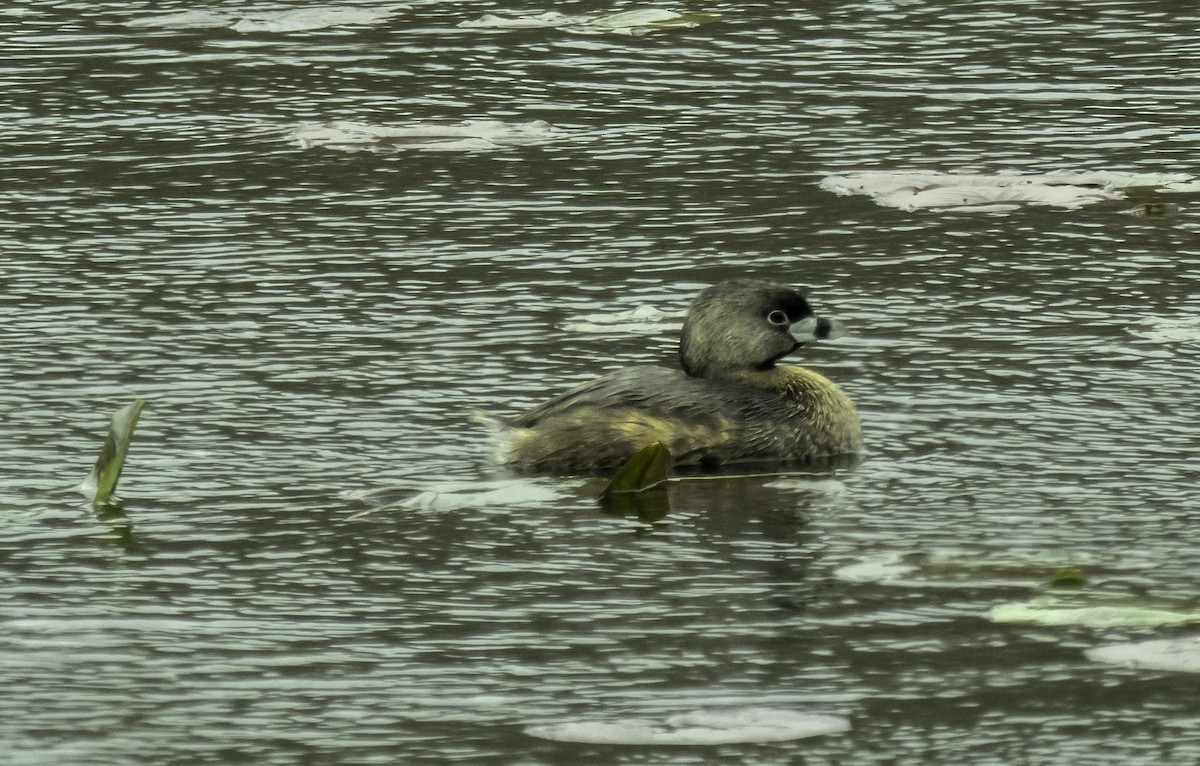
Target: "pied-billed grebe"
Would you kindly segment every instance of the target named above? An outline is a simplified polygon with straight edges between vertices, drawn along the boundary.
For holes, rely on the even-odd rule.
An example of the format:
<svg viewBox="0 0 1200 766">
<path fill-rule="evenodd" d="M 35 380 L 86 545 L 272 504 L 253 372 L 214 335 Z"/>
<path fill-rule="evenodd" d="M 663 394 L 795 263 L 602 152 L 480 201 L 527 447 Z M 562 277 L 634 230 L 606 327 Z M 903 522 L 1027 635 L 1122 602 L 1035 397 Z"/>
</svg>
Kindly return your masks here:
<svg viewBox="0 0 1200 766">
<path fill-rule="evenodd" d="M 681 370 L 642 365 L 619 370 L 579 386 L 513 419 L 500 457 L 502 462 L 518 472 L 560 474 L 594 473 L 618 467 L 640 449 L 659 441 L 671 451 L 673 465 L 712 468 L 739 462 L 801 462 L 857 452 L 862 443 L 860 422 L 853 402 L 836 384 L 809 369 L 776 363 L 810 341 L 830 337 L 836 324 L 815 316 L 801 291 L 766 281 L 743 279 L 718 284 L 702 291 L 690 304 L 682 329 L 679 350 Z"/>
</svg>

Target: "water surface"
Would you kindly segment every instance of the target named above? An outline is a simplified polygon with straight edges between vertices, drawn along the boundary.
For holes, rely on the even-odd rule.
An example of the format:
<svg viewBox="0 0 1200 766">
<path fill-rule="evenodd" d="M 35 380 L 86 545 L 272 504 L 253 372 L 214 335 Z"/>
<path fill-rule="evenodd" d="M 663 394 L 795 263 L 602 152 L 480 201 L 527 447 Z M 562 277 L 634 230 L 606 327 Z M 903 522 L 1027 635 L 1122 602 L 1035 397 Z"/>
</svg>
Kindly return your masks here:
<svg viewBox="0 0 1200 766">
<path fill-rule="evenodd" d="M 1158 218 L 1125 214 L 1158 194 L 1071 210 L 1030 208 L 1003 215 L 896 211 L 818 189 L 825 174 L 862 169 L 1196 172 L 1200 15 L 1163 4 L 1116 0 L 1061 8 L 1035 1 L 941 2 L 717 3 L 715 23 L 630 37 L 458 28 L 485 13 L 592 12 L 597 6 L 423 2 L 378 23 L 287 33 L 129 26 L 191 5 L 25 2 L 0 13 L 0 86 L 4 93 L 0 306 L 3 315 L 0 579 L 0 746 L 10 764 L 575 763 L 1195 763 L 1200 757 L 1195 676 L 1097 665 L 1085 648 L 1182 632 L 992 625 L 990 606 L 1031 595 L 1027 589 L 891 587 L 839 580 L 840 566 L 893 552 L 968 549 L 984 560 L 1043 550 L 1136 566 L 1093 587 L 1198 599 L 1200 475 L 1196 436 L 1198 335 L 1154 332 L 1186 323 L 1200 308 L 1196 196 L 1173 195 L 1179 211 Z M 860 467 L 805 479 L 732 479 L 672 485 L 668 516 L 656 523 L 601 513 L 588 484 L 548 480 L 470 504 L 404 502 L 448 481 L 494 487 L 485 434 L 471 413 L 514 414 L 554 391 L 624 364 L 673 362 L 671 322 L 600 333 L 577 322 L 648 306 L 676 317 L 700 286 L 748 274 L 808 285 L 816 309 L 849 322 L 853 335 L 806 351 L 805 362 L 840 382 L 860 405 L 869 447 Z M 766 706 L 848 716 L 849 733 L 792 743 L 671 748 L 572 745 L 539 741 L 522 729 L 566 720 L 664 716 L 714 704 Z M 545 121 L 562 133 L 552 141 L 480 151 L 346 151 L 288 140 L 297 126 L 341 120 L 374 125 L 418 121 Z M 123 512 L 98 517 L 73 490 L 97 452 L 109 414 L 138 395 L 149 399 L 122 483 Z"/>
</svg>

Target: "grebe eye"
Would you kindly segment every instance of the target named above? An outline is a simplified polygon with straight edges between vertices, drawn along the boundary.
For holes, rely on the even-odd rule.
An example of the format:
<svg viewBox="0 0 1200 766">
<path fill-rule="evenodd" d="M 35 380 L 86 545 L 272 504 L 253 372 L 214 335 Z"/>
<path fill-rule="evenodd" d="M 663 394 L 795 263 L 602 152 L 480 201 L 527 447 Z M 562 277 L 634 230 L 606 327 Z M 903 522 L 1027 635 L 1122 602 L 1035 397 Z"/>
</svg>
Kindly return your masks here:
<svg viewBox="0 0 1200 766">
<path fill-rule="evenodd" d="M 786 326 L 789 322 L 787 315 L 782 311 L 777 309 L 770 312 L 767 317 L 767 321 L 774 326 Z"/>
</svg>

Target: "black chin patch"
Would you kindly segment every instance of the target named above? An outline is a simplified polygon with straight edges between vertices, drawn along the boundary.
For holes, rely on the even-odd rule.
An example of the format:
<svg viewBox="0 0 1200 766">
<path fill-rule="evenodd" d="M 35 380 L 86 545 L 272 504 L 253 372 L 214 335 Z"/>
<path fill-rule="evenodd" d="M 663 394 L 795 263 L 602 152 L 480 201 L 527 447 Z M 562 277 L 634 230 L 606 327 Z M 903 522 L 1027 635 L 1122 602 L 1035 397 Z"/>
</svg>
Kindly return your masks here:
<svg viewBox="0 0 1200 766">
<path fill-rule="evenodd" d="M 797 342 L 789 350 L 776 355 L 757 365 L 756 369 L 763 371 L 769 370 L 775 367 L 777 361 L 791 354 L 805 344 Z"/>
</svg>

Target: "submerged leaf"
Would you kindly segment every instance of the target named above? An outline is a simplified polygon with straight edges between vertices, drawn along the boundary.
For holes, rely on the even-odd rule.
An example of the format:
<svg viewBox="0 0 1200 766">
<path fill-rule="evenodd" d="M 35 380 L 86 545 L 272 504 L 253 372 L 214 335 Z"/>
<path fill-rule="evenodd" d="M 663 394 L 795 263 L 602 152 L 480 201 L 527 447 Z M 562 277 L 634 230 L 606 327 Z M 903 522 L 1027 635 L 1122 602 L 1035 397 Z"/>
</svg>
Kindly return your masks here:
<svg viewBox="0 0 1200 766">
<path fill-rule="evenodd" d="M 417 150 L 430 151 L 489 151 L 512 147 L 541 145 L 563 138 L 567 134 L 542 120 L 513 123 L 482 119 L 478 120 L 448 121 L 431 120 L 393 123 L 366 123 L 346 121 L 336 121 L 320 124 L 303 124 L 289 130 L 286 138 L 303 148 L 322 147 L 348 152 Z"/>
<path fill-rule="evenodd" d="M 202 10 L 191 10 L 187 11 L 151 17 L 136 18 L 125 23 L 129 27 L 158 27 L 172 29 L 214 28 L 228 26 L 233 23 L 235 17 L 225 14 Z"/>
<path fill-rule="evenodd" d="M 446 481 L 427 484 L 417 488 L 407 486 L 357 490 L 344 493 L 345 497 L 366 502 L 372 506 L 369 510 L 358 513 L 349 518 L 355 519 L 381 511 L 388 511 L 397 509 L 437 513 L 469 508 L 479 509 L 496 507 L 519 508 L 538 508 L 563 498 L 565 494 L 560 488 L 526 479 Z"/>
<path fill-rule="evenodd" d="M 643 448 L 633 455 L 613 476 L 602 492 L 600 497 L 606 497 L 615 493 L 632 493 L 641 492 L 666 481 L 671 459 L 670 451 L 658 441 Z"/>
<path fill-rule="evenodd" d="M 94 505 L 95 514 L 97 519 L 108 526 L 109 530 L 108 534 L 102 537 L 96 537 L 97 541 L 107 546 L 115 547 L 125 554 L 133 554 L 139 550 L 139 544 L 134 534 L 132 522 L 126 514 L 118 499 L 112 500 Z"/>
<path fill-rule="evenodd" d="M 109 433 L 90 475 L 83 485 L 83 490 L 95 504 L 102 504 L 108 501 L 115 490 L 126 459 L 132 436 L 145 403 L 144 399 L 140 399 L 117 411 L 112 417 Z"/>
<path fill-rule="evenodd" d="M 1130 331 L 1149 341 L 1167 343 L 1179 342 L 1184 343 L 1193 343 L 1200 342 L 1200 317 L 1188 316 L 1177 317 L 1158 317 L 1146 319 L 1130 327 Z"/>
<path fill-rule="evenodd" d="M 578 34 L 617 34 L 636 35 L 651 31 L 690 28 L 715 21 L 721 15 L 707 12 L 677 12 L 660 9 L 646 8 L 607 14 L 566 14 L 554 11 L 533 15 L 507 17 L 488 14 L 477 20 L 461 22 L 458 26 L 462 28 L 521 29 L 555 28 L 567 32 Z"/>
<path fill-rule="evenodd" d="M 1026 206 L 1041 205 L 1073 209 L 1100 202 L 1123 199 L 1127 196 L 1122 190 L 1132 188 L 1152 188 L 1160 190 L 1193 191 L 1193 176 L 1184 173 L 1132 174 L 1098 171 L 1055 171 L 1044 173 L 958 173 L 952 172 L 871 170 L 842 173 L 828 176 L 820 182 L 820 188 L 842 196 L 865 194 L 880 205 L 909 211 L 924 210 L 987 212 L 1010 212 Z"/>
<path fill-rule="evenodd" d="M 291 32 L 319 30 L 338 26 L 374 24 L 386 20 L 401 10 L 408 10 L 407 5 L 377 8 L 321 7 L 268 13 L 244 16 L 231 26 L 234 31 L 243 32 Z"/>
<path fill-rule="evenodd" d="M 134 19 L 126 23 L 130 27 L 174 29 L 228 28 L 238 32 L 256 32 L 279 33 L 319 30 L 334 27 L 377 24 L 410 7 L 403 5 L 390 5 L 379 7 L 322 6 L 292 10 L 241 11 L 230 13 L 196 10 Z"/>
<path fill-rule="evenodd" d="M 1128 214 L 1139 217 L 1146 217 L 1155 218 L 1173 216 L 1180 212 L 1180 206 L 1176 204 L 1158 201 L 1149 201 L 1124 211 Z"/>
<path fill-rule="evenodd" d="M 1084 585 L 1088 582 L 1088 578 L 1084 571 L 1078 566 L 1066 566 L 1060 568 L 1053 572 L 1049 580 L 1049 585 L 1053 587 L 1062 588 L 1072 588 Z"/>
<path fill-rule="evenodd" d="M 1016 587 L 1035 588 L 1048 583 L 1055 586 L 1079 585 L 1086 582 L 1089 576 L 1101 572 L 1111 572 L 1131 568 L 1126 562 L 1099 562 L 1077 554 L 1063 551 L 1011 551 L 998 553 L 948 550 L 900 551 L 883 557 L 869 558 L 839 568 L 834 574 L 843 581 L 904 587 L 945 588 Z"/>
<path fill-rule="evenodd" d="M 602 512 L 615 516 L 631 516 L 646 524 L 653 524 L 666 518 L 670 512 L 670 498 L 665 486 L 661 484 L 643 492 L 618 492 L 605 494 L 598 499 Z"/>
<path fill-rule="evenodd" d="M 1200 636 L 1188 636 L 1171 639 L 1162 639 L 1097 647 L 1084 651 L 1087 657 L 1095 661 L 1148 669 L 1200 673 Z"/>
<path fill-rule="evenodd" d="M 849 731 L 850 722 L 842 716 L 810 714 L 787 710 L 747 707 L 701 710 L 673 715 L 661 721 L 638 719 L 611 721 L 581 721 L 528 727 L 525 732 L 532 736 L 555 741 L 595 744 L 636 745 L 715 745 L 743 743 L 784 741 Z"/>
<path fill-rule="evenodd" d="M 682 316 L 662 311 L 652 306 L 642 304 L 633 309 L 616 313 L 588 315 L 584 318 L 569 319 L 559 324 L 560 328 L 569 332 L 619 336 L 638 334 L 650 335 L 671 331 L 677 333 L 681 325 Z"/>
</svg>

